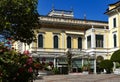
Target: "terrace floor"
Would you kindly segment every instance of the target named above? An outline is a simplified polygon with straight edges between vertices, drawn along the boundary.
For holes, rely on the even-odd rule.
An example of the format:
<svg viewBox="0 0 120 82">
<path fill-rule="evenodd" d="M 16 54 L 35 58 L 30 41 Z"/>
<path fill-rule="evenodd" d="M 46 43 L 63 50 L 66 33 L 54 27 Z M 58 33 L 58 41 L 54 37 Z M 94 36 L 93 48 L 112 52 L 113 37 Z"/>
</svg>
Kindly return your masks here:
<svg viewBox="0 0 120 82">
<path fill-rule="evenodd" d="M 42 79 L 38 79 L 33 82 L 120 82 L 120 75 L 110 74 L 90 74 L 88 75 L 55 75 L 43 76 Z"/>
</svg>

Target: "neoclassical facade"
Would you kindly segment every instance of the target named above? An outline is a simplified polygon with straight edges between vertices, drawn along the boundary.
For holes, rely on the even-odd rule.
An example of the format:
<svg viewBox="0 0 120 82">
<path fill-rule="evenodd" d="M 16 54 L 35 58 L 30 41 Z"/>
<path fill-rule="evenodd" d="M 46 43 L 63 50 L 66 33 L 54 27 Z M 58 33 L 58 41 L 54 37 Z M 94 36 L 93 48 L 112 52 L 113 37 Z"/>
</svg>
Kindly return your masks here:
<svg viewBox="0 0 120 82">
<path fill-rule="evenodd" d="M 109 26 L 109 46 L 107 47 L 111 48 L 111 51 L 113 51 L 120 48 L 120 39 L 119 41 L 120 33 L 120 1 L 117 2 L 112 4 L 109 4 L 109 7 L 105 13 L 106 14 L 108 15 L 108 19 L 109 23 L 108 22 Z"/>
<path fill-rule="evenodd" d="M 71 54 L 72 52 L 72 68 L 74 72 L 79 72 L 79 69 L 82 68 L 83 65 L 90 63 L 90 68 L 93 73 L 97 73 L 100 72 L 99 66 L 98 66 L 100 61 L 104 59 L 110 59 L 111 54 L 115 51 L 120 48 L 120 39 L 119 41 L 120 33 L 120 1 L 109 5 L 109 9 L 105 12 L 109 17 L 109 23 L 105 21 L 90 20 L 84 19 L 76 19 L 75 20 L 73 11 L 70 11 L 53 9 L 45 16 L 40 16 L 39 18 L 41 27 L 39 28 L 38 26 L 35 30 L 36 38 L 37 40 L 31 44 L 27 46 L 24 46 L 24 44 L 19 42 L 16 43 L 14 47 L 20 51 L 22 52 L 25 50 L 29 50 L 32 56 L 34 57 L 38 57 L 42 62 L 43 58 L 47 61 L 45 62 L 53 62 L 55 67 L 60 68 L 58 69 L 62 72 L 60 73 L 65 73 L 65 70 L 67 70 L 66 54 L 69 50 Z"/>
</svg>

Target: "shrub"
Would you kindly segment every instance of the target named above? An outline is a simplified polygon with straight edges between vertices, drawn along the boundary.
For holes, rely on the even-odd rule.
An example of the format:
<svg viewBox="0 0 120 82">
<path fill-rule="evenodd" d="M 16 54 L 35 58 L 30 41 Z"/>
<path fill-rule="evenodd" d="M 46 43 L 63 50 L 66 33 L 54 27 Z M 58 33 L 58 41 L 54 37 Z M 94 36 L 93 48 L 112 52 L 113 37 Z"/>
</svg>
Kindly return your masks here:
<svg viewBox="0 0 120 82">
<path fill-rule="evenodd" d="M 2 81 L 3 82 L 27 82 L 31 79 L 33 79 L 33 73 L 35 72 L 33 72 L 36 67 L 35 62 L 36 64 L 35 60 L 32 60 L 34 59 L 26 54 L 22 54 L 18 53 L 13 49 L 7 48 L 9 47 L 4 47 L 4 45 L 0 43 L 0 78 Z"/>
<path fill-rule="evenodd" d="M 119 62 L 120 64 L 120 50 L 118 50 L 114 52 L 111 57 L 111 61 L 115 62 Z"/>
<path fill-rule="evenodd" d="M 112 71 L 113 66 L 113 62 L 110 60 L 103 60 L 102 62 L 101 60 L 100 67 L 101 68 L 105 69 L 107 73 L 111 73 Z"/>
</svg>

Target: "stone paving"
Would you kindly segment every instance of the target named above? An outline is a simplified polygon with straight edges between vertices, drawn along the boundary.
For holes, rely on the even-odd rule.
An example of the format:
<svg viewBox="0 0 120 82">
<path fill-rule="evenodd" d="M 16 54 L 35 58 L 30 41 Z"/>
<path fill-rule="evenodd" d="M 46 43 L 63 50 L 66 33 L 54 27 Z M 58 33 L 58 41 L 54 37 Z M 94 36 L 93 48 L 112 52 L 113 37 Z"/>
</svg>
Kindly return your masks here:
<svg viewBox="0 0 120 82">
<path fill-rule="evenodd" d="M 57 75 L 43 76 L 43 78 L 42 79 L 38 79 L 33 82 L 120 82 L 120 75 L 110 74 L 91 74 L 89 75 Z"/>
</svg>

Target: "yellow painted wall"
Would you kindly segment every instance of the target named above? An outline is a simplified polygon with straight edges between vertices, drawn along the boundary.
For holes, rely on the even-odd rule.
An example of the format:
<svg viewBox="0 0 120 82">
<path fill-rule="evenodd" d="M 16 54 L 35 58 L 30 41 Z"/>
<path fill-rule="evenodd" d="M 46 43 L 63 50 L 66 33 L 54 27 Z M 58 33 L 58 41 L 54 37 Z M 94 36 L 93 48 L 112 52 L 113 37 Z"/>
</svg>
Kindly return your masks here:
<svg viewBox="0 0 120 82">
<path fill-rule="evenodd" d="M 118 14 L 117 12 L 118 23 L 117 21 L 118 27 L 118 37 L 120 37 L 120 12 Z M 118 42 L 118 46 L 120 49 L 120 40 L 118 39 L 119 40 Z"/>
<path fill-rule="evenodd" d="M 109 39 L 109 30 L 105 29 L 107 30 L 103 29 L 102 30 L 100 29 L 95 29 L 95 35 L 99 34 L 100 35 L 104 35 L 104 39 L 103 46 L 104 44 L 103 48 L 108 48 L 109 44 L 108 46 L 109 42 L 108 43 Z"/>
<path fill-rule="evenodd" d="M 77 37 L 74 37 L 72 40 L 72 48 L 78 48 L 78 44 Z"/>
<path fill-rule="evenodd" d="M 37 41 L 33 43 L 34 45 L 32 46 L 36 47 L 39 45 L 37 43 L 38 39 L 38 35 L 39 33 L 43 33 L 44 38 L 43 42 L 44 40 L 44 44 L 43 48 L 53 48 L 53 37 L 55 33 L 57 34 L 58 32 L 59 44 L 59 48 L 64 49 L 68 48 L 67 47 L 67 36 L 70 34 L 67 34 L 61 30 L 53 29 L 47 29 L 49 28 L 45 29 L 41 28 L 43 29 L 40 29 L 35 32 L 37 40 Z M 72 42 L 71 40 L 72 43 L 71 48 L 78 48 L 78 35 L 74 35 L 74 33 L 72 37 L 71 36 Z M 67 31 L 66 29 L 65 31 Z"/>
<path fill-rule="evenodd" d="M 44 48 L 53 48 L 53 37 L 52 32 L 46 32 L 44 38 Z"/>
<path fill-rule="evenodd" d="M 117 47 L 120 47 L 120 41 L 119 40 L 120 34 L 119 30 L 120 32 L 120 27 L 119 29 L 120 25 L 119 27 L 120 19 L 119 21 L 120 15 L 118 16 L 117 12 L 115 15 L 109 16 L 109 31 L 110 29 L 109 38 L 109 48 L 114 48 L 113 42 L 114 44 L 113 35 L 116 34 L 117 36 Z M 113 27 L 113 18 L 116 18 L 116 28 Z"/>
</svg>

